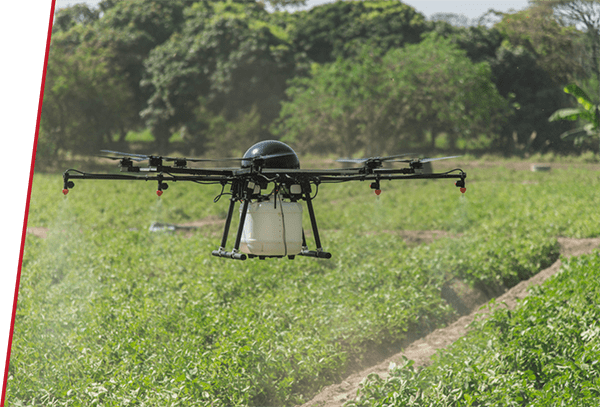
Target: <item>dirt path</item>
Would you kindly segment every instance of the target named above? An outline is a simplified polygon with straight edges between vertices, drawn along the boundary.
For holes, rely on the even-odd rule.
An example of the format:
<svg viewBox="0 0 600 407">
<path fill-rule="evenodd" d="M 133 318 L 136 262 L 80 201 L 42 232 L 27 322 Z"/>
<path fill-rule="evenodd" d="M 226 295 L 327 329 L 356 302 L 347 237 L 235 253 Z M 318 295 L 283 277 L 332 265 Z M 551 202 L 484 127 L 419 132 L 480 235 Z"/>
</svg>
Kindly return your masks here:
<svg viewBox="0 0 600 407">
<path fill-rule="evenodd" d="M 468 325 L 473 321 L 476 314 L 486 312 L 477 310 L 461 317 L 449 326 L 435 330 L 425 337 L 413 342 L 401 352 L 382 361 L 377 365 L 347 377 L 343 382 L 326 387 L 310 401 L 300 407 L 341 407 L 343 403 L 354 398 L 360 382 L 371 373 L 375 373 L 384 379 L 387 375 L 390 362 L 400 362 L 402 356 L 414 361 L 416 366 L 426 366 L 429 362 L 432 355 L 439 349 L 444 348 L 466 334 Z M 527 294 L 530 286 L 540 284 L 560 270 L 561 261 L 557 260 L 553 265 L 537 274 L 531 278 L 518 284 L 496 299 L 498 303 L 504 302 L 509 309 L 513 309 L 519 299 L 524 298 Z M 558 238 L 561 249 L 561 255 L 568 257 L 589 253 L 600 246 L 600 238 L 584 239 Z"/>
</svg>

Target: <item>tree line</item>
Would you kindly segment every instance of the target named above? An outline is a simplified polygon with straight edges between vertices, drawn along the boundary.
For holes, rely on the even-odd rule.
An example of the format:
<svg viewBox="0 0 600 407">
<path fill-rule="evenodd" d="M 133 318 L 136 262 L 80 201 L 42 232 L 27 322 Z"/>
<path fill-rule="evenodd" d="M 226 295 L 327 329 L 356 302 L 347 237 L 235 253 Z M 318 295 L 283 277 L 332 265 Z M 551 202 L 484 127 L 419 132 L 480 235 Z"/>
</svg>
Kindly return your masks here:
<svg viewBox="0 0 600 407">
<path fill-rule="evenodd" d="M 576 145 L 560 136 L 573 128 L 573 122 L 548 120 L 554 111 L 574 106 L 574 99 L 562 90 L 571 82 L 598 98 L 598 27 L 588 27 L 560 12 L 580 3 L 586 6 L 596 1 L 531 1 L 527 10 L 511 13 L 489 12 L 473 24 L 454 14 L 438 14 L 429 19 L 401 1 L 338 1 L 305 10 L 288 11 L 303 0 L 273 0 L 267 3 L 249 0 L 210 1 L 102 0 L 95 9 L 80 3 L 55 12 L 37 155 L 52 160 L 70 153 L 96 153 L 101 149 L 124 145 L 128 132 L 150 131 L 156 151 L 166 154 L 175 147 L 197 155 L 242 152 L 254 142 L 272 137 L 291 143 L 299 153 L 328 152 L 348 156 L 359 153 L 377 155 L 409 149 L 495 151 L 506 155 L 549 151 L 568 152 L 597 147 L 592 144 Z"/>
</svg>

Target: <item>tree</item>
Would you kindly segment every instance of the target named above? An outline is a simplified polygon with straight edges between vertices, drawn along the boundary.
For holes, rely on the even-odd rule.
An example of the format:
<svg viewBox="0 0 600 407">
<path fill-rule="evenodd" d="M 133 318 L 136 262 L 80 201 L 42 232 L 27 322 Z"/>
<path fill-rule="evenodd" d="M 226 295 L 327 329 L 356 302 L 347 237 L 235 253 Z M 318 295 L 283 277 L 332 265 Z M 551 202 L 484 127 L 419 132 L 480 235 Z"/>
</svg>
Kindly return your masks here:
<svg viewBox="0 0 600 407">
<path fill-rule="evenodd" d="M 487 27 L 483 25 L 464 27 L 453 26 L 443 21 L 430 22 L 432 31 L 447 38 L 464 50 L 473 62 L 487 61 L 492 69 L 492 80 L 503 97 L 512 103 L 512 113 L 510 119 L 504 122 L 500 137 L 496 139 L 495 147 L 509 154 L 514 153 L 515 145 L 526 146 L 530 150 L 552 149 L 561 150 L 566 146 L 559 134 L 566 129 L 566 124 L 559 126 L 548 124 L 547 114 L 569 104 L 561 88 L 581 71 L 579 61 L 578 33 L 572 29 L 558 24 L 547 7 L 535 6 L 519 12 L 502 13 L 491 10 L 487 13 L 500 19 L 492 26 Z"/>
<path fill-rule="evenodd" d="M 492 74 L 489 64 L 485 62 L 473 63 L 467 56 L 466 52 L 447 39 L 432 34 L 427 36 L 420 44 L 409 45 L 401 49 L 393 50 L 386 55 L 387 69 L 393 73 L 395 82 L 399 82 L 398 95 L 409 101 L 402 117 L 404 132 L 411 132 L 422 140 L 426 132 L 431 135 L 431 149 L 435 149 L 435 137 L 443 133 L 449 135 L 451 147 L 459 136 L 469 140 L 484 134 L 489 137 L 494 137 L 499 125 L 508 114 L 508 104 L 499 94 L 492 81 Z"/>
<path fill-rule="evenodd" d="M 99 10 L 91 8 L 84 3 L 76 4 L 72 6 L 58 9 L 55 14 L 52 29 L 53 33 L 66 32 L 75 26 L 80 25 L 88 25 L 97 21 L 100 16 Z"/>
<path fill-rule="evenodd" d="M 381 154 L 387 151 L 398 151 L 410 145 L 424 146 L 425 133 L 431 134 L 429 148 L 434 148 L 436 136 L 444 132 L 454 140 L 459 136 L 470 138 L 492 132 L 507 111 L 507 103 L 498 93 L 490 79 L 491 73 L 488 63 L 473 64 L 462 50 L 448 40 L 431 34 L 418 44 L 413 44 L 381 54 L 365 49 L 355 61 L 339 59 L 334 63 L 315 68 L 311 77 L 296 80 L 288 93 L 291 101 L 284 103 L 277 129 L 280 134 L 302 146 L 320 150 L 337 148 L 338 153 L 348 155 L 363 147 L 371 154 Z"/>
<path fill-rule="evenodd" d="M 447 38 L 464 50 L 473 62 L 487 61 L 492 69 L 492 79 L 502 97 L 510 101 L 512 106 L 512 112 L 510 120 L 505 121 L 499 136 L 495 143 L 496 148 L 508 154 L 515 152 L 515 144 L 531 151 L 538 151 L 550 149 L 561 151 L 569 146 L 560 138 L 560 134 L 568 129 L 568 123 L 551 123 L 547 121 L 548 114 L 570 104 L 562 89 L 569 81 L 581 74 L 581 64 L 580 33 L 572 28 L 559 24 L 553 15 L 552 10 L 544 5 L 533 4 L 529 9 L 512 13 L 488 12 L 499 19 L 493 26 L 487 27 L 482 25 L 466 27 L 455 27 L 443 21 L 429 22 L 432 31 Z"/>
<path fill-rule="evenodd" d="M 563 91 L 551 78 L 548 73 L 536 64 L 536 57 L 521 47 L 512 48 L 509 43 L 498 50 L 496 59 L 491 65 L 493 77 L 499 92 L 504 98 L 511 101 L 512 109 L 511 119 L 504 124 L 501 131 L 501 137 L 495 147 L 507 154 L 514 154 L 516 145 L 523 146 L 523 152 L 544 151 L 550 149 L 561 152 L 567 146 L 559 135 L 569 127 L 566 123 L 562 126 L 551 125 L 547 119 L 548 115 L 560 108 L 568 106 L 568 102 Z"/>
<path fill-rule="evenodd" d="M 147 96 L 142 93 L 139 85 L 144 69 L 143 62 L 150 50 L 170 37 L 181 22 L 183 9 L 191 1 L 177 0 L 168 2 L 145 0 L 135 0 L 124 2 L 105 0 L 94 10 L 83 3 L 57 10 L 53 31 L 44 102 L 42 112 L 41 133 L 39 145 L 46 155 L 57 156 L 61 151 L 96 152 L 102 148 L 110 147 L 116 134 L 120 135 L 121 142 L 129 130 L 139 129 L 143 124 L 138 113 L 145 105 Z"/>
<path fill-rule="evenodd" d="M 298 152 L 317 151 L 331 151 L 348 157 L 363 146 L 370 150 L 381 151 L 381 136 L 389 136 L 388 132 L 393 124 L 389 119 L 390 101 L 387 83 L 383 78 L 387 76 L 381 63 L 380 52 L 364 49 L 358 61 L 340 58 L 334 63 L 321 65 L 313 64 L 310 77 L 298 77 L 293 79 L 287 92 L 289 101 L 284 102 L 279 119 L 274 126 L 274 132 L 286 141 L 295 143 Z"/>
<path fill-rule="evenodd" d="M 489 28 L 481 25 L 475 26 L 455 26 L 443 20 L 437 20 L 429 23 L 428 32 L 433 32 L 437 35 L 447 38 L 454 44 L 465 51 L 467 55 L 472 61 L 476 63 L 484 61 L 491 62 L 496 58 L 496 52 L 502 44 L 503 38 L 501 33 L 493 27 Z"/>
<path fill-rule="evenodd" d="M 56 158 L 61 152 L 74 151 L 89 153 L 97 153 L 99 149 L 112 141 L 112 136 L 122 125 L 123 116 L 131 114 L 132 96 L 127 90 L 123 77 L 114 73 L 107 66 L 105 50 L 80 46 L 72 48 L 70 39 L 76 36 L 74 30 L 83 31 L 79 34 L 84 37 L 88 27 L 77 26 L 64 33 L 55 33 L 53 37 L 47 70 L 41 121 L 40 139 L 38 145 L 41 153 L 40 158 Z"/>
<path fill-rule="evenodd" d="M 435 13 L 430 17 L 431 21 L 440 22 L 444 22 L 452 26 L 457 27 L 467 27 L 473 25 L 467 16 L 460 14 L 453 13 L 439 12 L 440 13 Z"/>
<path fill-rule="evenodd" d="M 547 3 L 535 3 L 525 10 L 514 13 L 504 14 L 504 18 L 494 26 L 513 48 L 522 47 L 533 56 L 538 66 L 549 74 L 550 80 L 561 87 L 583 73 L 580 59 L 579 38 L 581 33 L 572 26 L 566 26 L 559 24 L 554 15 L 552 8 L 547 6 Z"/>
<path fill-rule="evenodd" d="M 108 65 L 113 72 L 122 74 L 125 79 L 127 90 L 134 95 L 132 114 L 126 120 L 128 124 L 120 132 L 120 140 L 123 141 L 128 130 L 139 128 L 145 125 L 139 114 L 145 107 L 150 94 L 140 85 L 145 71 L 144 63 L 153 49 L 167 40 L 176 32 L 180 30 L 184 20 L 184 9 L 194 3 L 190 0 L 173 0 L 169 1 L 151 0 L 139 0 L 119 1 L 105 0 L 98 4 L 103 14 L 94 27 L 94 36 L 86 41 L 87 46 L 105 49 Z"/>
<path fill-rule="evenodd" d="M 599 60 L 600 54 L 600 2 L 596 0 L 530 0 L 535 4 L 544 7 L 550 8 L 559 22 L 566 27 L 572 27 L 583 30 L 590 53 L 590 58 L 584 58 L 585 63 L 584 67 L 590 74 L 593 79 L 595 89 L 591 90 L 591 96 L 600 101 L 600 64 Z"/>
<path fill-rule="evenodd" d="M 146 62 L 146 75 L 142 83 L 150 94 L 147 107 L 140 113 L 160 144 L 164 149 L 172 132 L 183 129 L 198 149 L 210 136 L 207 132 L 215 115 L 220 115 L 229 120 L 234 120 L 256 107 L 262 129 L 277 116 L 286 86 L 286 81 L 297 73 L 298 62 L 294 51 L 280 28 L 268 22 L 267 13 L 261 5 L 253 2 L 236 3 L 232 2 L 205 2 L 196 4 L 186 10 L 184 24 L 180 32 L 172 36 L 168 41 L 152 50 Z"/>
<path fill-rule="evenodd" d="M 274 9 L 276 10 L 280 10 L 286 8 L 296 8 L 307 5 L 306 4 L 306 0 L 267 0 L 266 3 Z"/>
<path fill-rule="evenodd" d="M 308 11 L 297 12 L 297 17 L 291 33 L 291 41 L 307 54 L 309 58 L 318 63 L 325 63 L 332 62 L 340 58 L 346 58 L 354 56 L 367 44 L 372 47 L 387 50 L 408 44 L 420 42 L 420 35 L 426 31 L 425 17 L 413 8 L 399 1 L 336 1 L 315 7 Z"/>
</svg>

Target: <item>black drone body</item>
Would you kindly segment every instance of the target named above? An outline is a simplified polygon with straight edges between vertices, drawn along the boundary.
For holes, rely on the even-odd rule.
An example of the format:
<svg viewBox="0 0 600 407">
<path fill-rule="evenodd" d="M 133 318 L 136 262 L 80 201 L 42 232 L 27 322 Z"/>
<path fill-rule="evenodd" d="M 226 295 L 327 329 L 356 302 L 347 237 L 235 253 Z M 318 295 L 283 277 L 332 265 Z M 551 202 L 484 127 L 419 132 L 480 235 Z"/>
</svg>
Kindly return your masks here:
<svg viewBox="0 0 600 407">
<path fill-rule="evenodd" d="M 204 184 L 208 183 L 221 184 L 224 192 L 225 186 L 230 185 L 230 202 L 220 247 L 211 253 L 218 257 L 242 260 L 248 258 L 287 257 L 293 259 L 297 255 L 328 259 L 332 256 L 322 248 L 312 201 L 314 197 L 313 188 L 318 190 L 319 184 L 355 181 L 370 181 L 370 186 L 378 196 L 381 191 L 380 180 L 436 179 L 456 179 L 455 184 L 464 194 L 466 173 L 459 169 L 441 173 L 424 173 L 423 164 L 431 161 L 455 157 L 401 159 L 409 154 L 361 159 L 341 159 L 336 161 L 361 165 L 353 168 L 314 170 L 301 170 L 298 157 L 291 147 L 281 141 L 267 140 L 255 144 L 247 150 L 243 157 L 219 159 L 178 158 L 124 153 L 113 151 L 102 151 L 113 155 L 103 157 L 118 160 L 122 174 L 93 174 L 70 169 L 64 172 L 64 195 L 74 186 L 73 179 L 140 180 L 158 182 L 157 195 L 161 196 L 168 187 L 168 183 L 186 181 Z M 315 250 L 308 249 L 302 223 L 302 200 L 306 203 L 316 246 Z M 240 220 L 233 249 L 229 252 L 226 247 L 235 207 L 240 202 Z M 187 164 L 208 161 L 238 161 L 240 166 L 225 168 L 191 168 Z M 383 162 L 402 162 L 409 165 L 403 168 L 383 168 Z M 142 161 L 148 161 L 148 166 L 134 165 Z M 266 191 L 270 184 L 274 186 L 271 191 Z M 215 203 L 222 196 L 223 192 L 215 198 Z"/>
</svg>

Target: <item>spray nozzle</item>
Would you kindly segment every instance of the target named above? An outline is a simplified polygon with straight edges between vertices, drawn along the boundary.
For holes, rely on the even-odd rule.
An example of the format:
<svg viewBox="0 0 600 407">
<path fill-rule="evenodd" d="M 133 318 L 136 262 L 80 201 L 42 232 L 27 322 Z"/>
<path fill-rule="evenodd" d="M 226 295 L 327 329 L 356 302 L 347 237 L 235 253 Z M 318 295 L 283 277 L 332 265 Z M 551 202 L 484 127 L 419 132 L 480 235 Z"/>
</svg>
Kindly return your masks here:
<svg viewBox="0 0 600 407">
<path fill-rule="evenodd" d="M 460 188 L 460 192 L 464 194 L 466 191 L 465 181 L 464 179 L 460 179 L 455 182 L 455 186 Z"/>
<path fill-rule="evenodd" d="M 158 184 L 158 189 L 156 192 L 159 197 L 163 194 L 163 190 L 169 189 L 168 188 L 168 184 L 159 181 Z"/>
<path fill-rule="evenodd" d="M 373 182 L 370 184 L 370 188 L 373 189 L 376 195 L 380 195 L 381 193 L 381 189 L 380 184 L 378 179 L 377 181 Z"/>
<path fill-rule="evenodd" d="M 65 180 L 63 189 L 62 191 L 64 195 L 67 195 L 70 189 L 74 187 L 74 182 L 72 181 L 67 181 Z"/>
</svg>

